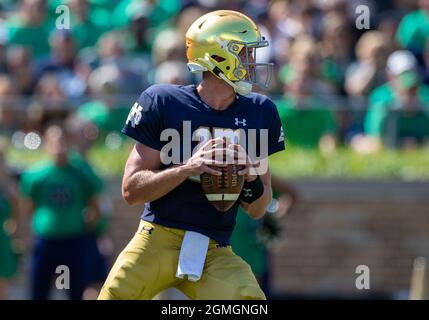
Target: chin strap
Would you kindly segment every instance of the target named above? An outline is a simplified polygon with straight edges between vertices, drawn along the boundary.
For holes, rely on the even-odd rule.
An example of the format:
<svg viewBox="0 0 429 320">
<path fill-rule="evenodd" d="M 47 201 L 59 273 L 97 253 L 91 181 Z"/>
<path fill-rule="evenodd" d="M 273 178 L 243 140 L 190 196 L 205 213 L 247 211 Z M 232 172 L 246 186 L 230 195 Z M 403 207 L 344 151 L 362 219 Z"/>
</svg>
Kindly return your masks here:
<svg viewBox="0 0 429 320">
<path fill-rule="evenodd" d="M 194 72 L 210 71 L 226 82 L 231 86 L 233 87 L 234 91 L 240 95 L 246 95 L 252 92 L 252 84 L 248 82 L 244 81 L 238 81 L 234 82 L 227 78 L 225 74 L 216 66 L 210 61 L 210 57 L 206 52 L 204 59 L 199 59 L 204 65 L 208 65 L 205 67 L 195 68 L 195 66 L 190 66 L 191 71 L 195 70 Z"/>
</svg>

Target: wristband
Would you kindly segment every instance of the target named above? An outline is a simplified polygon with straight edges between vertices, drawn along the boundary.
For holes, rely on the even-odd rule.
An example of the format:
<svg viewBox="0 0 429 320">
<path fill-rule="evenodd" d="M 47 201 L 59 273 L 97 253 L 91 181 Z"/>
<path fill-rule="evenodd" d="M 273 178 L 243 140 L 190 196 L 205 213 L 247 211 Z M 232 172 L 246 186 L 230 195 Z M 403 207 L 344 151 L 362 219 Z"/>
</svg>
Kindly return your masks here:
<svg viewBox="0 0 429 320">
<path fill-rule="evenodd" d="M 264 191 L 264 186 L 261 179 L 260 180 L 260 176 L 256 176 L 258 177 L 254 180 L 250 182 L 245 181 L 239 199 L 249 204 L 253 202 L 262 196 Z"/>
</svg>

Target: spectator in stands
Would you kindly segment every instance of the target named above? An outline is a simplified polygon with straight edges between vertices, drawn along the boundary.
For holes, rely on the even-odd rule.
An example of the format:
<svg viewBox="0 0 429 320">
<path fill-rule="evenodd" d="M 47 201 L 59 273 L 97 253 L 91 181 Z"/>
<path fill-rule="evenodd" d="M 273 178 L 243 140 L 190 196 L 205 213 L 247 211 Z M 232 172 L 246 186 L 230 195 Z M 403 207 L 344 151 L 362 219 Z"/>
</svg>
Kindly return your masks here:
<svg viewBox="0 0 429 320">
<path fill-rule="evenodd" d="M 308 87 L 311 91 L 312 94 L 322 96 L 331 94 L 331 87 L 326 82 L 321 79 L 321 59 L 318 45 L 312 37 L 306 35 L 302 35 L 294 40 L 289 50 L 289 56 L 288 63 L 281 67 L 279 73 L 279 79 L 283 82 L 293 78 L 298 75 L 310 82 Z"/>
<path fill-rule="evenodd" d="M 21 117 L 20 110 L 18 109 L 16 93 L 15 87 L 9 77 L 5 75 L 0 76 L 0 136 L 3 135 L 11 136 L 15 131 L 20 129 L 21 122 L 19 120 Z"/>
<path fill-rule="evenodd" d="M 368 31 L 361 36 L 357 43 L 355 48 L 357 60 L 348 66 L 345 76 L 345 90 L 348 95 L 354 98 L 347 101 L 348 108 L 338 113 L 338 121 L 340 126 L 339 133 L 342 141 L 348 144 L 355 135 L 360 135 L 363 131 L 363 120 L 367 104 L 367 97 L 372 90 L 385 82 L 387 79 L 385 64 L 388 54 L 389 46 L 389 42 L 384 33 L 377 31 Z M 354 107 L 354 111 L 350 109 Z"/>
<path fill-rule="evenodd" d="M 76 42 L 78 50 L 94 47 L 101 36 L 111 28 L 111 22 L 110 15 L 104 10 L 92 10 L 87 0 L 68 0 L 67 2 L 71 9 L 71 18 L 70 29 Z"/>
<path fill-rule="evenodd" d="M 385 65 L 388 53 L 387 50 L 388 41 L 384 38 L 384 34 L 378 31 L 368 31 L 361 36 L 355 47 L 357 61 L 349 65 L 347 69 L 345 83 L 345 88 L 348 95 L 353 96 L 366 96 L 376 87 L 386 82 L 387 78 Z"/>
<path fill-rule="evenodd" d="M 184 40 L 184 36 L 177 29 L 172 28 L 163 31 L 157 35 L 154 41 L 152 48 L 152 68 L 148 75 L 148 82 L 152 84 L 155 80 L 155 74 L 158 73 L 157 70 L 158 66 L 164 62 L 171 61 L 177 61 L 186 62 L 182 57 L 186 57 L 185 50 Z"/>
<path fill-rule="evenodd" d="M 70 132 L 70 141 L 71 149 L 82 156 L 86 160 L 88 156 L 88 153 L 93 146 L 96 139 L 98 135 L 98 129 L 93 126 L 93 124 L 79 117 L 77 113 L 73 113 L 68 116 L 64 124 L 67 131 Z"/>
<path fill-rule="evenodd" d="M 422 81 L 427 85 L 429 85 L 429 37 L 426 41 L 426 44 L 423 58 L 424 62 L 424 67 L 422 71 Z"/>
<path fill-rule="evenodd" d="M 337 127 L 334 115 L 329 108 L 333 106 L 332 102 L 328 103 L 326 97 L 329 96 L 325 84 L 319 80 L 317 71 L 318 67 L 317 47 L 312 39 L 307 37 L 302 37 L 296 41 L 291 49 L 290 63 L 282 68 L 280 72 L 280 79 L 284 85 L 283 89 L 284 94 L 282 98 L 276 101 L 277 108 L 283 125 L 287 131 L 286 138 L 286 144 L 307 148 L 315 148 L 325 146 L 335 146 L 336 127 Z"/>
<path fill-rule="evenodd" d="M 49 46 L 48 41 L 50 32 L 53 27 L 47 16 L 46 0 L 19 0 L 19 11 L 7 19 L 6 23 L 6 27 L 8 31 L 8 45 L 17 45 L 24 46 L 29 50 L 31 50 L 31 55 L 37 58 L 45 57 L 49 52 Z"/>
<path fill-rule="evenodd" d="M 12 46 L 8 47 L 7 54 L 7 72 L 12 80 L 16 85 L 16 89 L 18 94 L 25 95 L 29 95 L 33 94 L 37 82 L 35 76 L 32 63 L 32 57 L 29 49 L 25 47 L 21 46 Z"/>
<path fill-rule="evenodd" d="M 398 5 L 389 10 L 382 12 L 378 15 L 377 28 L 376 26 L 377 31 L 381 32 L 387 41 L 387 50 L 388 54 L 389 54 L 401 48 L 395 39 L 399 24 L 402 19 L 407 12 L 410 12 L 403 6 Z M 409 2 L 402 0 L 395 0 L 395 4 L 402 3 L 402 5 L 410 4 Z"/>
<path fill-rule="evenodd" d="M 167 0 L 161 1 L 143 0 L 139 1 L 133 0 L 120 0 L 113 13 L 112 19 L 116 22 L 115 26 L 119 27 L 127 24 L 131 13 L 138 11 L 143 12 L 149 16 L 149 39 L 153 40 L 153 36 L 155 35 L 164 28 L 169 26 L 171 21 L 178 13 L 181 8 L 181 0 Z"/>
<path fill-rule="evenodd" d="M 20 189 L 24 196 L 28 198 L 32 206 L 32 229 L 36 236 L 36 240 L 31 263 L 31 298 L 39 300 L 48 299 L 52 280 L 58 266 L 63 265 L 69 267 L 70 298 L 74 300 L 82 299 L 82 295 L 87 284 L 88 274 L 88 267 L 87 232 L 93 228 L 99 214 L 97 197 L 100 190 L 92 175 L 75 161 L 70 159 L 68 137 L 63 129 L 56 125 L 52 125 L 47 128 L 44 138 L 44 144 L 51 159 L 47 162 L 36 165 L 26 170 L 23 175 L 20 182 Z"/>
<path fill-rule="evenodd" d="M 45 73 L 51 73 L 55 74 L 63 91 L 69 98 L 80 97 L 86 92 L 86 79 L 91 71 L 89 67 L 78 60 L 76 56 L 76 48 L 75 41 L 70 31 L 66 30 L 54 30 L 50 37 L 50 43 L 51 49 L 49 57 L 45 59 L 38 64 L 37 77 L 39 80 Z"/>
<path fill-rule="evenodd" d="M 61 121 L 65 119 L 70 112 L 69 101 L 60 85 L 58 77 L 52 73 L 46 73 L 40 80 L 37 85 L 35 91 L 36 96 L 31 100 L 26 112 L 28 120 L 28 129 L 31 129 L 43 131 L 46 124 L 53 121 Z"/>
<path fill-rule="evenodd" d="M 106 63 L 118 60 L 125 55 L 126 52 L 124 43 L 119 32 L 115 31 L 111 31 L 104 34 L 96 44 L 97 44 L 98 55 L 100 60 L 100 64 Z"/>
<path fill-rule="evenodd" d="M 288 0 L 290 1 L 272 1 L 269 7 L 268 14 L 276 26 L 279 35 L 287 38 L 292 39 L 305 34 L 312 36 L 316 36 L 316 27 L 319 17 L 316 11 L 312 11 L 315 9 L 313 5 L 307 1 L 298 2 Z"/>
<path fill-rule="evenodd" d="M 282 179 L 272 174 L 273 200 L 269 206 L 265 215 L 262 219 L 258 220 L 253 219 L 240 207 L 238 211 L 235 229 L 231 238 L 231 244 L 234 252 L 249 264 L 261 287 L 268 299 L 272 298 L 271 281 L 272 270 L 270 256 L 270 252 L 276 246 L 283 236 L 282 233 L 281 220 L 297 201 L 297 191 Z"/>
<path fill-rule="evenodd" d="M 77 116 L 81 119 L 92 124 L 95 128 L 97 133 L 98 139 L 104 139 L 110 132 L 120 132 L 124 122 L 127 118 L 129 111 L 129 101 L 122 94 L 123 80 L 118 67 L 114 65 L 105 65 L 94 70 L 91 74 L 88 80 L 89 91 L 93 99 L 79 106 L 77 112 Z"/>
<path fill-rule="evenodd" d="M 152 44 L 150 22 L 150 16 L 152 12 L 152 6 L 146 1 L 126 1 L 118 4 L 112 14 L 112 24 L 115 28 L 124 32 L 124 37 L 127 37 L 127 44 L 132 52 L 136 54 L 148 56 L 150 53 Z"/>
<path fill-rule="evenodd" d="M 0 300 L 8 299 L 8 289 L 10 279 L 16 275 L 18 265 L 18 258 L 17 253 L 13 245 L 13 235 L 16 233 L 18 217 L 18 205 L 16 184 L 12 179 L 9 174 L 6 167 L 4 156 L 6 145 L 3 140 L 0 140 Z"/>
<path fill-rule="evenodd" d="M 105 66 L 116 68 L 118 75 L 119 73 L 120 86 L 118 89 L 121 94 L 135 94 L 141 91 L 142 87 L 146 87 L 145 73 L 147 73 L 149 68 L 146 61 L 142 61 L 137 57 L 126 54 L 128 49 L 123 33 L 116 31 L 112 31 L 103 35 L 97 44 L 99 57 L 98 68 L 101 68 Z"/>
<path fill-rule="evenodd" d="M 319 97 L 311 94 L 310 86 L 307 78 L 302 77 L 298 74 L 294 74 L 285 79 L 285 90 L 283 98 L 275 102 L 283 125 L 287 130 L 287 136 L 286 141 L 291 146 L 306 148 L 319 148 L 325 150 L 335 148 L 336 142 L 336 133 L 337 127 L 334 114 L 329 108 L 330 104 Z"/>
<path fill-rule="evenodd" d="M 264 24 L 267 28 L 272 38 L 272 43 L 271 47 L 273 58 L 277 66 L 282 66 L 288 62 L 288 54 L 291 41 L 291 37 L 289 37 L 287 33 L 283 32 L 281 25 L 290 14 L 289 9 L 288 3 L 285 1 L 271 1 L 267 9 L 268 22 L 269 20 L 271 25 Z"/>
<path fill-rule="evenodd" d="M 7 30 L 4 25 L 4 23 L 0 18 L 0 73 L 3 73 L 7 72 Z"/>
<path fill-rule="evenodd" d="M 154 83 L 165 83 L 181 85 L 185 85 L 191 83 L 191 76 L 188 70 L 186 63 L 182 61 L 165 61 L 159 65 L 156 69 L 154 79 Z"/>
<path fill-rule="evenodd" d="M 407 14 L 401 21 L 396 34 L 396 39 L 400 46 L 412 52 L 416 56 L 418 61 L 422 62 L 424 47 L 429 36 L 429 0 L 418 0 L 418 9 Z"/>
<path fill-rule="evenodd" d="M 180 61 L 180 60 L 184 61 L 182 57 L 186 57 L 185 51 L 186 49 L 184 43 L 184 37 L 180 34 L 178 30 L 174 29 L 169 29 L 162 32 L 157 35 L 154 41 L 153 46 L 152 56 L 154 65 L 156 66 L 165 61 L 172 60 Z"/>
<path fill-rule="evenodd" d="M 121 21 L 125 17 L 121 16 L 120 26 L 116 29 L 103 35 L 100 39 L 98 52 L 101 59 L 99 63 L 104 64 L 110 60 L 117 64 L 120 69 L 124 70 L 124 74 L 127 74 L 132 77 L 125 87 L 128 91 L 132 90 L 133 93 L 148 85 L 146 77 L 152 66 L 152 61 L 151 53 L 153 40 L 149 38 L 149 12 L 142 2 L 135 2 L 135 5 L 130 6 L 131 10 L 126 10 L 125 15 L 126 21 Z"/>
<path fill-rule="evenodd" d="M 389 146 L 403 146 L 401 147 L 414 146 L 426 142 L 429 137 L 429 87 L 422 84 L 417 69 L 417 61 L 410 51 L 401 50 L 395 52 L 390 55 L 387 61 L 387 69 L 389 81 L 373 90 L 370 96 L 369 106 L 364 125 L 366 135 L 375 140 L 374 145 L 381 145 L 376 140 L 380 140 L 385 144 Z M 366 139 L 366 143 L 371 143 L 370 140 Z"/>
<path fill-rule="evenodd" d="M 70 162 L 81 170 L 85 172 L 91 179 L 94 189 L 98 191 L 97 204 L 100 214 L 94 222 L 93 227 L 87 230 L 86 245 L 88 258 L 87 277 L 87 281 L 83 297 L 86 300 L 95 300 L 108 273 L 109 258 L 112 245 L 111 239 L 106 234 L 110 221 L 111 216 L 113 213 L 113 205 L 110 197 L 103 193 L 104 189 L 104 181 L 91 166 L 88 159 L 88 151 L 94 141 L 88 136 L 89 124 L 75 115 L 68 117 L 65 123 L 66 130 L 69 134 L 70 147 L 69 156 Z"/>
<path fill-rule="evenodd" d="M 346 69 L 353 59 L 353 42 L 352 33 L 354 29 L 351 27 L 346 17 L 335 13 L 330 13 L 324 16 L 322 26 L 323 29 L 322 38 L 320 45 L 321 59 L 322 57 L 321 71 L 322 79 L 324 80 L 330 85 L 332 92 L 340 95 L 345 94 L 344 87 L 344 82 Z"/>
<path fill-rule="evenodd" d="M 194 5 L 190 6 L 186 8 L 180 12 L 177 18 L 176 26 L 178 31 L 181 35 L 183 37 L 185 36 L 186 32 L 194 21 L 201 16 L 208 12 L 206 9 L 200 6 L 194 4 Z"/>
</svg>

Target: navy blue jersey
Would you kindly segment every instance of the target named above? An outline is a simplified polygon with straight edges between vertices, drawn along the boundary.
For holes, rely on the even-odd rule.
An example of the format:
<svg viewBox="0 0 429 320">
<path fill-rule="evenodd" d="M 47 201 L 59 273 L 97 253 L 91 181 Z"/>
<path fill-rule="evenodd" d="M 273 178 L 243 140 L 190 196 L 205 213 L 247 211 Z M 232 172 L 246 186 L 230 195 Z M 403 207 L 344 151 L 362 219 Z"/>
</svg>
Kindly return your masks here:
<svg viewBox="0 0 429 320">
<path fill-rule="evenodd" d="M 238 96 L 232 105 L 226 110 L 218 111 L 210 107 L 200 98 L 195 85 L 182 86 L 178 85 L 153 85 L 143 92 L 132 108 L 122 132 L 128 136 L 145 145 L 157 150 L 161 151 L 162 169 L 186 161 L 190 156 L 195 147 L 200 143 L 219 136 L 219 132 L 230 138 L 230 142 L 236 142 L 246 141 L 246 148 L 248 152 L 259 156 L 261 152 L 269 155 L 284 149 L 284 139 L 280 120 L 275 106 L 271 100 L 262 95 L 254 93 L 246 96 Z M 142 219 L 169 227 L 182 229 L 201 233 L 213 239 L 222 245 L 229 244 L 231 234 L 233 230 L 239 203 L 237 201 L 231 209 L 224 213 L 217 211 L 207 199 L 199 183 L 188 179 L 164 196 L 145 205 Z"/>
</svg>

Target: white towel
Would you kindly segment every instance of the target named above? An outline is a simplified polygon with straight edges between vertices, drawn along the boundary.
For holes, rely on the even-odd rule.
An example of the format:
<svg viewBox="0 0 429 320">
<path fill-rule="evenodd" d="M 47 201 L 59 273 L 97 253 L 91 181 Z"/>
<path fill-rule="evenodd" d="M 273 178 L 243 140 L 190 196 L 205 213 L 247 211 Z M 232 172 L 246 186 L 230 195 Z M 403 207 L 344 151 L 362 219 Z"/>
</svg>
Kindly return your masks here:
<svg viewBox="0 0 429 320">
<path fill-rule="evenodd" d="M 179 256 L 178 266 L 176 274 L 176 277 L 183 279 L 186 274 L 189 280 L 193 282 L 198 281 L 201 277 L 205 261 L 209 243 L 209 238 L 199 233 L 190 231 L 186 231 L 183 239 Z"/>
</svg>

